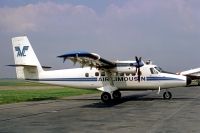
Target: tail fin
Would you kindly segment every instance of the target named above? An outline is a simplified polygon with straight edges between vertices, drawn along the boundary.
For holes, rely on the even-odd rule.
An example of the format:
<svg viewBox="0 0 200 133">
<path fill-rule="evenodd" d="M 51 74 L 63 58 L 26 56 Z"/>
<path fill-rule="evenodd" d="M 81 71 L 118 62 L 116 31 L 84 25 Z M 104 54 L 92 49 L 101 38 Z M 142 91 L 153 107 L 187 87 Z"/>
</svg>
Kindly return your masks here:
<svg viewBox="0 0 200 133">
<path fill-rule="evenodd" d="M 39 75 L 39 73 L 43 71 L 43 70 L 36 56 L 28 39 L 27 36 L 23 36 L 19 37 L 16 37 L 12 38 L 12 42 L 14 55 L 15 64 L 17 77 L 19 79 L 38 79 Z"/>
</svg>

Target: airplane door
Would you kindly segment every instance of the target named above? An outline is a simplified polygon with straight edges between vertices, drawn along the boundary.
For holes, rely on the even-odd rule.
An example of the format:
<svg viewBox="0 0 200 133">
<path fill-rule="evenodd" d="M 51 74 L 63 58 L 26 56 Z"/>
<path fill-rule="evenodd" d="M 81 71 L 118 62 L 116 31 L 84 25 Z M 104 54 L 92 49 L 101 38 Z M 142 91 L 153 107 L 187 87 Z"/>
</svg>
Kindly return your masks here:
<svg viewBox="0 0 200 133">
<path fill-rule="evenodd" d="M 155 87 L 156 88 L 160 86 L 160 82 L 159 77 L 160 77 L 159 72 L 154 69 L 156 68 L 150 68 L 151 75 L 149 79 L 151 82 L 152 80 L 152 87 Z"/>
</svg>

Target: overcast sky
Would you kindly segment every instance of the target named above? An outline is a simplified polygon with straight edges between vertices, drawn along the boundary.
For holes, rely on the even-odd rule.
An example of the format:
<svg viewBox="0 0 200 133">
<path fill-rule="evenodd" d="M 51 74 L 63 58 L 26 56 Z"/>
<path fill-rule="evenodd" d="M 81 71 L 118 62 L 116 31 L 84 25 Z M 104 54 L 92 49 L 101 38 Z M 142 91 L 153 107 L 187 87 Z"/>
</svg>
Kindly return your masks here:
<svg viewBox="0 0 200 133">
<path fill-rule="evenodd" d="M 4 66 L 10 64 L 14 64 L 11 41 L 11 37 L 27 35 L 42 65 L 52 66 L 54 69 L 69 68 L 69 62 L 64 63 L 57 56 L 67 52 L 80 50 L 98 53 L 104 58 L 111 60 L 134 60 L 135 55 L 142 56 L 144 60 L 151 59 L 156 64 L 169 71 L 176 72 L 193 68 L 200 67 L 200 62 L 199 58 L 200 50 L 200 1 L 196 0 L 65 0 L 14 0 L 1 0 L 0 5 L 0 78 L 10 78 L 15 77 L 15 69 Z"/>
</svg>

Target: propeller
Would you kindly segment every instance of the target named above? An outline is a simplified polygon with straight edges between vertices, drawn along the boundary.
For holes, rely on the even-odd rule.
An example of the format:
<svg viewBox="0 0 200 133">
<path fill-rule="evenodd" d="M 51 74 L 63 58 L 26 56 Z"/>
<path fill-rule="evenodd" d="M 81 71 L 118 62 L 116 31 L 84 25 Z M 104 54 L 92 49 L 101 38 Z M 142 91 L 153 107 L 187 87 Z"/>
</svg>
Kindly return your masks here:
<svg viewBox="0 0 200 133">
<path fill-rule="evenodd" d="M 141 74 L 140 67 L 142 67 L 144 65 L 142 61 L 142 59 L 143 58 L 139 57 L 139 60 L 137 56 L 135 56 L 136 62 L 136 72 L 138 76 L 138 82 L 140 82 L 140 78 L 142 73 Z"/>
</svg>

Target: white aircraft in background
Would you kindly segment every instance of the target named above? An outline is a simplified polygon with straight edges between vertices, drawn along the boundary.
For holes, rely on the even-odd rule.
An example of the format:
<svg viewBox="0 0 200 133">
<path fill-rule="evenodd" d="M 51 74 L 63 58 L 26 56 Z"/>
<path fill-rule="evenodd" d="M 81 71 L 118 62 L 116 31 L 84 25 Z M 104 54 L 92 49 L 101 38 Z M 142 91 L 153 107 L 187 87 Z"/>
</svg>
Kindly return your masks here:
<svg viewBox="0 0 200 133">
<path fill-rule="evenodd" d="M 200 84 L 200 68 L 194 68 L 196 69 L 186 70 L 188 71 L 183 71 L 180 73 L 178 74 L 190 77 L 192 80 L 196 80 L 199 86 Z"/>
<path fill-rule="evenodd" d="M 155 65 L 149 64 L 144 63 L 141 58 L 135 57 L 136 61 L 109 61 L 105 59 L 100 57 L 98 54 L 85 52 L 76 52 L 64 54 L 57 57 L 63 58 L 64 60 L 68 59 L 75 63 L 73 64 L 79 63 L 83 67 L 79 68 L 57 70 L 45 71 L 39 62 L 33 50 L 27 37 L 25 36 L 11 38 L 12 42 L 14 55 L 15 65 L 9 65 L 16 67 L 17 79 L 23 79 L 33 81 L 37 81 L 43 83 L 73 87 L 91 89 L 89 88 L 96 89 L 102 91 L 101 100 L 106 103 L 111 101 L 111 99 L 117 100 L 121 99 L 121 95 L 120 91 L 133 90 L 157 90 L 159 94 L 162 88 L 164 89 L 163 98 L 166 99 L 172 99 L 172 94 L 168 89 L 177 87 L 181 87 L 189 85 L 191 83 L 191 79 L 189 77 L 181 75 L 166 73 L 168 72 L 163 72 L 160 68 Z"/>
</svg>

